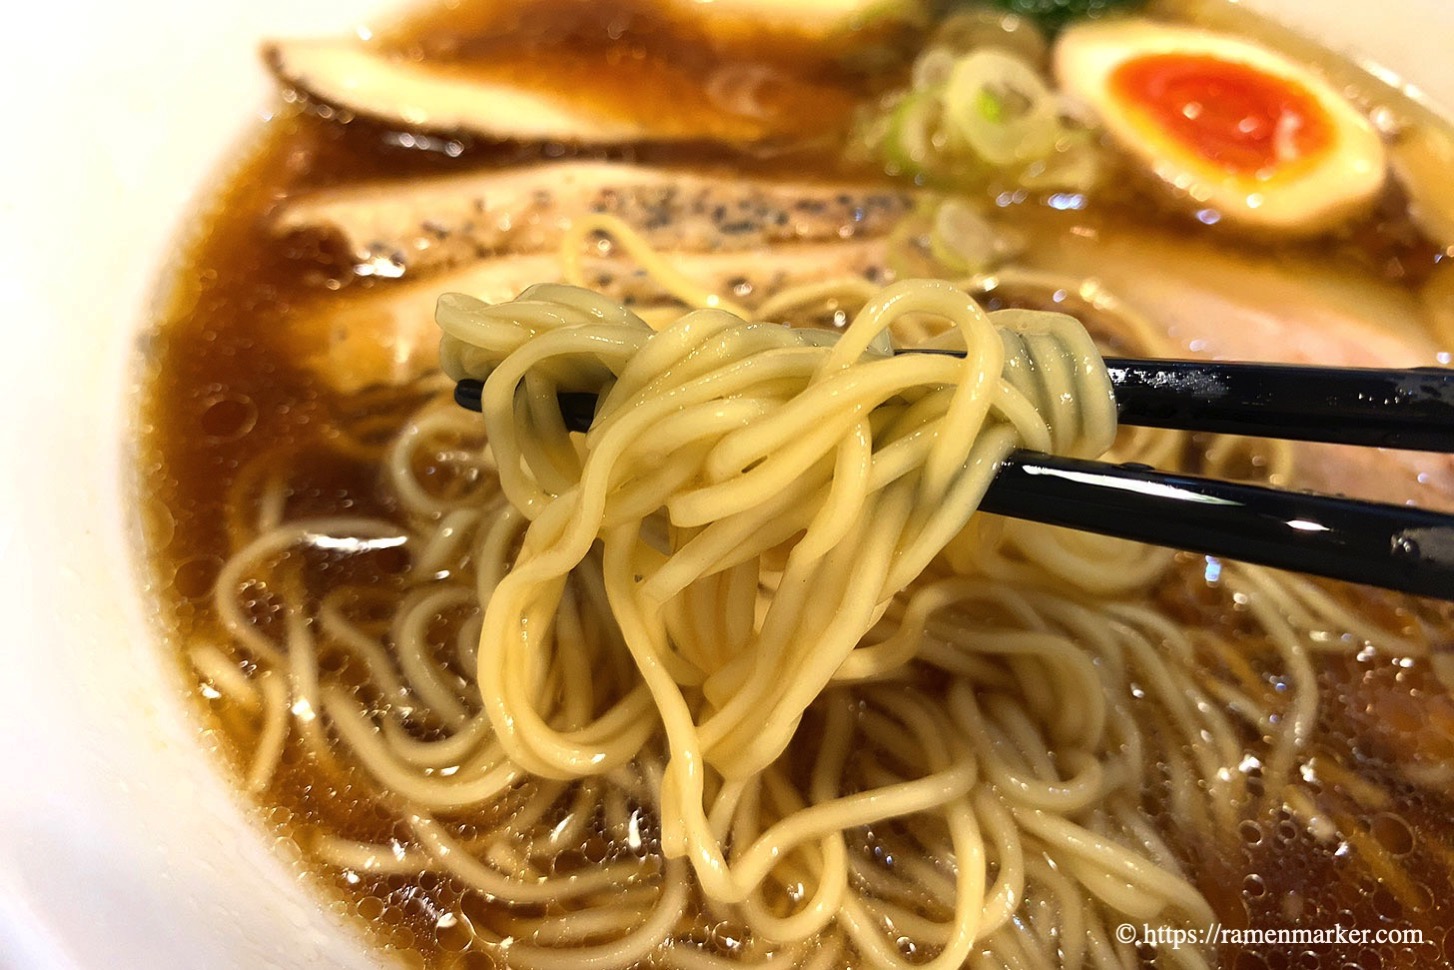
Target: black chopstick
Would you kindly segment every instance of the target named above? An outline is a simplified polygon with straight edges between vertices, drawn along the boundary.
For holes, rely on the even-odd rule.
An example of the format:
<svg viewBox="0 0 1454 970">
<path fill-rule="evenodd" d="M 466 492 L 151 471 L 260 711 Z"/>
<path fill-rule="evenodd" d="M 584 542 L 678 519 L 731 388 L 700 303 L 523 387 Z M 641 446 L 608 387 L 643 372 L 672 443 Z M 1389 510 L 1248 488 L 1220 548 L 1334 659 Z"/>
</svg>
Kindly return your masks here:
<svg viewBox="0 0 1454 970">
<path fill-rule="evenodd" d="M 1004 461 L 981 502 L 982 511 L 1236 560 L 1454 601 L 1454 516 L 1415 508 L 1248 485 L 1157 471 L 1141 466 L 1071 459 L 1018 450 Z M 589 394 L 566 393 L 558 396 L 567 427 L 586 431 L 593 418 L 597 398 Z M 482 383 L 463 379 L 454 388 L 458 404 L 479 411 Z"/>
<path fill-rule="evenodd" d="M 1145 360 L 1105 358 L 1122 424 L 1435 452 L 1454 452 L 1454 370 L 1438 368 L 1391 369 L 1345 368 L 1187 360 Z"/>
<path fill-rule="evenodd" d="M 1239 362 L 1114 358 L 1103 358 L 1114 389 L 1120 424 L 1433 452 L 1454 452 L 1454 368 L 1351 368 Z M 938 353 L 962 356 L 964 351 L 906 348 L 896 353 Z"/>
<path fill-rule="evenodd" d="M 1122 466 L 1018 450 L 1004 461 L 979 508 L 993 513 L 1246 562 L 1454 601 L 1454 516 L 1411 507 L 1370 502 L 1160 472 L 1136 465 Z"/>
<path fill-rule="evenodd" d="M 1454 369 L 1430 368 L 1400 369 L 1342 368 L 1233 362 L 1106 358 L 1121 424 L 1319 442 L 1437 452 L 1454 452 Z M 596 400 L 589 394 L 561 394 L 561 405 L 567 426 L 579 431 L 590 427 Z M 478 411 L 479 382 L 463 381 L 456 386 L 456 398 L 462 406 Z M 901 353 L 960 353 L 910 349 Z"/>
</svg>

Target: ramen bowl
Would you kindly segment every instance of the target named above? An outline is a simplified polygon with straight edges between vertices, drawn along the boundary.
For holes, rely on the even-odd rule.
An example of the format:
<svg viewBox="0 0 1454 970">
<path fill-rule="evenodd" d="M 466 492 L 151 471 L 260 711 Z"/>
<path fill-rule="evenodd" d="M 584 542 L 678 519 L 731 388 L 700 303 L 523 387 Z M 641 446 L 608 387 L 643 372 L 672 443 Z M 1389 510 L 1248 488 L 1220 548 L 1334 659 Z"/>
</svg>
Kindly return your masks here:
<svg viewBox="0 0 1454 970">
<path fill-rule="evenodd" d="M 272 86 L 256 56 L 264 36 L 337 33 L 379 12 L 354 0 L 322 0 L 306 5 L 268 0 L 227 8 L 158 0 L 77 12 L 59 5 L 32 9 L 32 41 L 10 54 L 4 67 L 16 96 L 5 169 L 3 306 L 8 345 L 1 361 L 6 443 L 0 477 L 0 578 L 8 643 L 1 654 L 4 789 L 0 801 L 0 964 L 37 970 L 120 968 L 369 967 L 385 964 L 341 911 L 299 873 L 296 846 L 274 839 L 211 759 L 172 660 L 156 647 L 161 629 L 140 548 L 137 489 L 145 502 L 147 474 L 130 446 L 137 433 L 136 384 L 159 277 L 194 223 L 196 195 L 226 168 L 269 104 Z M 1441 0 L 1396 2 L 1261 0 L 1247 4 L 1419 86 L 1435 104 L 1454 105 L 1454 61 L 1448 57 L 1454 10 Z"/>
</svg>

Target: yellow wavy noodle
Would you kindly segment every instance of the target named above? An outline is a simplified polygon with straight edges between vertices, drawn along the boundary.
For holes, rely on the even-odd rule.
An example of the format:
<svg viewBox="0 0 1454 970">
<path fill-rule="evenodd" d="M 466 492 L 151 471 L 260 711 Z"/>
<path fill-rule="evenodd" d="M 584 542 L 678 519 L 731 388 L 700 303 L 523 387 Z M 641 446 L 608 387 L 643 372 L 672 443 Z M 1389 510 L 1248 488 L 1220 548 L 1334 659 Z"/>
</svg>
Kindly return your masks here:
<svg viewBox="0 0 1454 970">
<path fill-rule="evenodd" d="M 192 660 L 219 700 L 255 732 L 248 787 L 267 789 L 290 742 L 364 783 L 404 826 L 391 845 L 321 834 L 308 849 L 327 865 L 378 875 L 444 874 L 493 902 L 471 945 L 517 967 L 832 967 L 849 959 L 879 967 L 1132 966 L 1137 955 L 1109 932 L 1119 922 L 1202 925 L 1211 910 L 1144 815 L 1147 792 L 1164 789 L 1170 812 L 1199 832 L 1224 832 L 1257 807 L 1239 765 L 1255 749 L 1269 800 L 1306 746 L 1316 713 L 1311 630 L 1349 630 L 1391 652 L 1412 648 L 1369 629 L 1303 579 L 1227 564 L 1221 581 L 1258 634 L 1231 650 L 1167 621 L 1147 600 L 1172 563 L 1165 551 L 972 514 L 1000 459 L 1015 447 L 1097 457 L 1117 434 L 1107 376 L 1087 332 L 1067 316 L 1020 310 L 985 313 L 973 299 L 989 282 L 908 281 L 877 292 L 858 281 L 835 281 L 778 295 L 757 309 L 775 320 L 835 308 L 853 317 L 839 333 L 755 323 L 665 267 L 617 225 L 583 221 L 566 248 L 604 230 L 696 311 L 643 317 L 574 286 L 542 285 L 499 307 L 452 295 L 440 301 L 444 371 L 486 379 L 481 421 L 439 396 L 419 407 L 380 452 L 394 518 L 292 518 L 275 462 L 245 473 L 238 488 L 250 513 L 228 522 L 234 548 L 214 587 L 213 608 L 232 642 L 199 646 Z M 400 593 L 341 586 L 313 595 L 297 578 L 299 555 L 403 552 Z M 1177 435 L 1121 437 L 1115 456 L 1179 463 L 1187 443 Z M 564 390 L 599 394 L 598 417 L 587 435 L 567 431 L 555 400 Z M 261 584 L 281 596 L 288 621 L 260 624 L 244 602 Z M 888 337 L 910 334 L 967 354 L 891 356 Z M 556 864 L 598 834 L 614 848 L 598 865 Z M 1155 331 L 1124 312 L 1123 345 L 1155 350 Z M 1166 965 L 1204 966 L 1208 955 L 1189 946 L 1158 954 Z M 1286 681 L 1277 697 L 1263 690 L 1257 672 L 1275 666 Z M 1108 295 L 1081 292 L 1106 311 Z M 1233 444 L 1208 459 L 1232 462 Z"/>
</svg>

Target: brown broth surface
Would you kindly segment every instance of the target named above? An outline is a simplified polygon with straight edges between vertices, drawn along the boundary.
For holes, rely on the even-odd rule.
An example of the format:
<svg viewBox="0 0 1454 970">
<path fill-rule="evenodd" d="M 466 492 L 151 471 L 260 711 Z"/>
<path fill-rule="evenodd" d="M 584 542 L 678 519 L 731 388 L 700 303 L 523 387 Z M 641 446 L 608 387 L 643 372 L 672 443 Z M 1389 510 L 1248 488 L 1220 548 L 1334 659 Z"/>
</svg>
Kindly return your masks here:
<svg viewBox="0 0 1454 970">
<path fill-rule="evenodd" d="M 377 464 L 342 455 L 328 444 L 363 415 L 395 428 L 422 395 L 414 387 L 339 396 L 288 358 L 284 336 L 310 305 L 334 292 L 388 284 L 348 277 L 327 254 L 302 241 L 280 242 L 269 233 L 267 216 L 282 198 L 317 187 L 505 166 L 563 154 L 558 149 L 461 141 L 449 152 L 413 149 L 371 123 L 336 124 L 291 101 L 262 130 L 251 153 L 197 215 L 190 243 L 175 267 L 166 311 L 148 338 L 139 475 L 155 582 L 185 682 L 205 727 L 205 741 L 240 778 L 252 734 L 220 712 L 184 658 L 188 644 L 227 640 L 208 602 L 209 587 L 226 555 L 240 472 L 266 453 L 289 456 L 288 515 L 393 515 Z M 1433 763 L 1454 758 L 1454 703 L 1424 662 L 1352 655 L 1320 664 L 1319 756 L 1337 767 L 1317 783 L 1330 805 L 1345 805 L 1354 831 L 1392 854 L 1398 874 L 1371 866 L 1357 844 L 1319 843 L 1290 817 L 1245 825 L 1217 844 L 1190 843 L 1154 804 L 1147 807 L 1227 926 L 1420 927 L 1428 942 L 1420 947 L 1223 950 L 1222 963 L 1240 970 L 1352 966 L 1373 970 L 1444 965 L 1454 949 L 1445 929 L 1454 925 L 1452 801 L 1401 780 L 1392 765 L 1412 757 Z M 769 101 L 777 123 L 801 123 L 802 144 L 753 148 L 643 146 L 596 155 L 688 166 L 711 163 L 766 174 L 841 176 L 840 138 L 854 105 L 902 77 L 902 70 L 865 76 L 802 37 L 716 39 L 640 0 L 622 4 L 577 0 L 513 4 L 476 2 L 421 13 L 380 40 L 387 49 L 468 70 L 529 70 L 622 112 L 631 111 L 643 84 L 685 113 L 709 110 L 710 78 L 735 69 L 771 71 L 778 94 Z M 383 877 L 310 868 L 332 911 L 349 917 L 405 964 L 488 968 L 490 957 L 469 948 L 465 924 L 440 917 L 456 912 L 483 926 L 491 922 L 490 906 L 447 877 Z M 295 738 L 256 812 L 278 838 L 305 847 L 320 830 L 371 841 L 407 840 L 401 821 L 346 771 L 330 771 L 304 758 Z M 1330 239 L 1285 244 L 1257 243 L 1270 257 L 1293 251 L 1412 286 L 1432 267 L 1431 246 L 1410 229 L 1395 194 L 1372 216 Z M 1185 556 L 1158 596 L 1169 616 L 1236 640 L 1239 620 L 1211 604 L 1200 558 Z M 1092 198 L 1090 214 L 1223 238 L 1226 231 L 1148 206 L 1136 187 L 1121 186 Z M 377 554 L 304 564 L 310 586 L 345 581 L 397 596 L 398 558 Z M 1442 628 L 1448 649 L 1454 616 L 1427 605 L 1336 587 L 1336 594 L 1393 629 Z M 1381 792 L 1387 806 L 1370 815 L 1339 790 L 1363 783 Z M 557 861 L 560 869 L 596 863 L 615 849 L 595 841 Z M 251 606 L 263 625 L 283 622 L 275 595 L 259 588 Z M 884 48 L 903 47 L 905 37 L 890 36 Z"/>
</svg>

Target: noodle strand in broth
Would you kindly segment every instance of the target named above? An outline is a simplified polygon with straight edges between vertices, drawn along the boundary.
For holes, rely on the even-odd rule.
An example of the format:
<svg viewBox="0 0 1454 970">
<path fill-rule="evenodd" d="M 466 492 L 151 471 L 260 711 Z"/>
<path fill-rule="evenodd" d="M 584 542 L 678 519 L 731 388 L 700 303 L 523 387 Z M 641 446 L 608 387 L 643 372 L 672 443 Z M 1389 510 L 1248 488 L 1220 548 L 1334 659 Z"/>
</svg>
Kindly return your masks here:
<svg viewBox="0 0 1454 970">
<path fill-rule="evenodd" d="M 1021 444 L 1073 454 L 1098 455 L 1111 444 L 1115 414 L 1107 380 L 1090 339 L 1070 318 L 1018 310 L 986 315 L 959 288 L 919 281 L 893 287 L 865 306 L 842 337 L 750 324 L 721 311 L 699 310 L 663 332 L 584 290 L 540 286 L 500 308 L 453 296 L 441 301 L 445 368 L 452 377 L 489 375 L 483 403 L 494 462 L 510 504 L 531 519 L 516 559 L 488 593 L 478 656 L 482 704 L 510 761 L 543 778 L 598 776 L 645 757 L 659 717 L 670 756 L 657 801 L 663 856 L 690 859 L 700 891 L 712 904 L 736 904 L 754 939 L 773 946 L 807 940 L 834 926 L 875 963 L 903 961 L 878 927 L 897 921 L 921 930 L 938 966 L 960 966 L 977 943 L 1002 931 L 1027 891 L 1021 842 L 1028 831 L 1071 854 L 1064 865 L 1114 902 L 1117 876 L 1148 899 L 1126 909 L 1152 915 L 1170 905 L 1193 917 L 1207 912 L 1194 888 L 1128 849 L 1074 825 L 1056 828 L 1044 812 L 1086 810 L 1107 794 L 1099 762 L 1088 757 L 1076 777 L 1063 782 L 1042 754 L 1045 781 L 1026 780 L 995 758 L 1001 788 L 1018 788 L 1029 811 L 979 785 L 980 759 L 1010 741 L 979 713 L 971 678 L 956 678 L 947 711 L 893 682 L 921 645 L 910 627 L 893 642 L 858 647 L 894 600 L 965 526 L 1000 457 Z M 920 914 L 881 871 L 849 864 L 844 831 L 926 813 L 942 818 L 945 842 L 919 848 L 925 860 L 956 860 L 948 882 L 954 907 L 939 919 Z M 629 681 L 595 705 L 585 684 L 565 689 L 571 670 L 599 670 L 565 601 L 570 571 L 597 556 L 615 629 L 610 647 L 628 650 L 655 709 Z M 1068 651 L 1064 638 L 1016 636 L 1012 630 L 987 634 L 968 654 L 1015 656 L 1030 676 L 1057 675 L 1068 696 L 1043 700 L 1073 712 L 1075 695 L 1097 696 L 1096 674 L 1076 654 L 1035 670 L 1037 655 Z M 911 314 L 948 319 L 969 353 L 964 357 L 887 357 L 880 334 Z M 827 721 L 805 799 L 780 760 L 803 715 L 816 704 Z M 554 397 L 566 389 L 601 393 L 600 414 L 584 441 L 566 433 Z M 910 600 L 909 610 L 927 618 L 985 588 L 945 578 Z M 816 885 L 804 907 L 780 916 L 782 887 L 803 875 Z M 886 751 L 850 785 L 849 747 L 854 740 Z M 1045 743 L 1014 704 L 998 703 L 1031 747 Z M 1105 737 L 1103 718 L 1064 725 L 1064 737 Z M 489 884 L 493 896 L 529 899 L 530 894 Z M 430 828 L 424 846 L 440 852 L 439 833 Z M 1039 963 L 1049 960 L 1054 941 L 1041 940 Z M 537 958 L 512 949 L 511 959 L 532 966 Z M 480 886 L 483 868 L 464 876 Z"/>
<path fill-rule="evenodd" d="M 1227 563 L 1223 573 L 1292 683 L 1282 708 L 1207 673 L 1200 644 L 1138 600 L 1170 563 L 1164 552 L 1038 526 L 971 517 L 1000 459 L 1019 446 L 1092 456 L 1112 447 L 1115 407 L 1096 348 L 1073 318 L 1019 309 L 986 314 L 960 285 L 912 280 L 869 296 L 842 334 L 751 322 L 711 307 L 659 329 L 586 289 L 543 284 L 500 306 L 453 294 L 441 299 L 442 360 L 449 377 L 484 377 L 483 422 L 440 396 L 421 407 L 383 452 L 408 527 L 372 519 L 284 520 L 278 480 L 264 484 L 257 521 L 214 586 L 219 616 L 263 672 L 233 676 L 216 646 L 195 649 L 195 664 L 261 726 L 249 786 L 261 791 L 278 764 L 292 712 L 318 761 L 360 769 L 406 820 L 411 843 L 378 846 L 324 835 L 310 849 L 331 865 L 372 874 L 444 873 L 517 915 L 474 930 L 477 941 L 516 967 L 719 966 L 834 966 L 849 953 L 870 966 L 1128 966 L 1138 957 L 1108 932 L 1122 920 L 1201 925 L 1212 911 L 1142 813 L 1149 762 L 1165 765 L 1170 812 L 1206 833 L 1226 828 L 1249 799 L 1244 720 L 1275 738 L 1263 755 L 1265 791 L 1287 776 L 1316 711 L 1306 629 L 1360 625 L 1305 581 Z M 245 616 L 237 594 L 291 548 L 340 548 L 400 548 L 410 555 L 402 595 L 378 622 L 356 617 L 338 589 L 304 612 L 317 618 L 317 635 L 291 621 L 276 641 Z M 557 391 L 599 393 L 599 414 L 586 436 L 563 428 Z M 559 871 L 556 859 L 598 825 L 615 849 L 600 865 Z M 905 328 L 968 355 L 889 355 L 888 334 Z M 444 455 L 471 471 L 446 489 L 419 475 L 420 455 Z M 339 684 L 317 666 L 319 650 L 348 653 L 365 686 Z M 1188 947 L 1159 954 L 1168 965 L 1205 967 L 1205 953 Z M 450 651 L 430 642 L 432 624 L 458 613 Z M 832 288 L 778 297 L 780 307 L 807 307 Z M 285 573 L 274 577 L 290 600 L 306 595 Z"/>
<path fill-rule="evenodd" d="M 240 674 L 215 644 L 195 648 L 192 661 L 257 732 L 248 787 L 267 788 L 293 724 L 317 766 L 343 779 L 361 774 L 403 823 L 403 837 L 377 844 L 322 834 L 309 849 L 329 865 L 376 876 L 446 874 L 496 907 L 471 944 L 516 967 L 1128 966 L 1140 958 L 1110 932 L 1121 921 L 1190 926 L 1212 922 L 1212 909 L 1146 815 L 1148 792 L 1162 792 L 1168 812 L 1209 839 L 1277 803 L 1317 811 L 1292 774 L 1317 715 L 1311 630 L 1340 630 L 1405 656 L 1423 650 L 1363 623 L 1304 579 L 1222 563 L 1221 588 L 1245 608 L 1246 641 L 1234 649 L 1168 622 L 1146 598 L 1172 565 L 1167 551 L 973 513 L 1000 460 L 1014 448 L 1131 460 L 1179 455 L 1184 435 L 1136 429 L 1117 438 L 1111 387 L 1090 336 L 1071 316 L 1030 310 L 983 311 L 970 294 L 1007 286 L 1065 289 L 1064 280 L 1031 276 L 906 282 L 876 292 L 853 280 L 784 291 L 758 310 L 808 320 L 825 305 L 854 311 L 842 332 L 748 321 L 704 289 L 671 274 L 669 291 L 700 308 L 634 312 L 577 286 L 548 284 L 495 306 L 456 293 L 440 299 L 441 361 L 449 378 L 484 378 L 483 420 L 455 407 L 443 382 L 384 445 L 346 436 L 338 447 L 379 457 L 403 519 L 288 519 L 283 481 L 269 464 L 243 476 L 257 519 L 232 523 L 234 552 L 214 584 L 215 610 L 256 673 Z M 408 555 L 397 597 L 342 586 L 318 595 L 285 562 L 290 553 L 372 555 L 389 549 Z M 1075 288 L 1124 346 L 1155 344 L 1154 331 L 1088 285 Z M 567 431 L 555 395 L 576 390 L 600 396 L 589 433 Z M 285 624 L 255 623 L 243 595 L 259 582 L 285 600 Z M 1157 952 L 1166 966 L 1207 966 L 1207 953 L 1188 946 Z M 894 340 L 965 350 L 965 356 L 891 354 Z M 1247 461 L 1243 443 L 1229 440 L 1207 453 L 1213 467 Z M 649 273 L 669 271 L 638 239 L 625 245 Z M 609 847 L 595 859 L 561 863 L 594 838 Z M 588 229 L 628 240 L 632 231 L 601 216 Z M 1259 677 L 1276 668 L 1286 688 L 1270 696 Z"/>
</svg>

